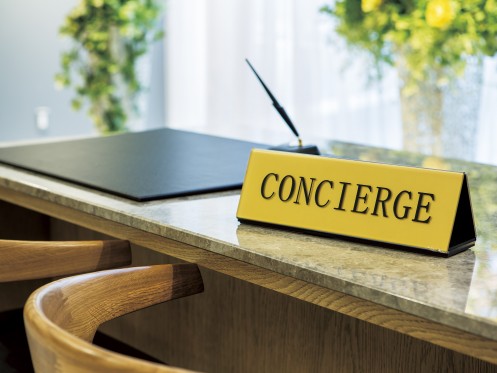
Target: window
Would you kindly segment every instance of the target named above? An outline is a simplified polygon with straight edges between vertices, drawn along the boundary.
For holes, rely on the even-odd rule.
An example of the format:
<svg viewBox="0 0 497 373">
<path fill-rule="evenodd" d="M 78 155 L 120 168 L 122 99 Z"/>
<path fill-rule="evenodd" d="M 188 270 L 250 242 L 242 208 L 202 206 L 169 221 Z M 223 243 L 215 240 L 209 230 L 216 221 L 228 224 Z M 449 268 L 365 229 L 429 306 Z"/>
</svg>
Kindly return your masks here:
<svg viewBox="0 0 497 373">
<path fill-rule="evenodd" d="M 248 58 L 280 103 L 286 110 L 299 130 L 304 140 L 312 141 L 327 138 L 362 143 L 396 149 L 403 148 L 403 135 L 396 73 L 394 69 L 387 70 L 382 82 L 367 82 L 368 62 L 364 54 L 352 54 L 343 41 L 333 33 L 332 21 L 328 16 L 318 13 L 325 0 L 169 0 L 166 7 L 166 114 L 167 126 L 274 144 L 293 141 L 293 136 L 272 106 L 269 98 L 245 62 Z M 467 158 L 487 162 L 497 162 L 497 155 L 492 153 L 489 138 L 496 138 L 497 129 L 492 128 L 488 113 L 491 99 L 495 100 L 497 93 L 495 66 L 490 70 L 487 63 L 486 75 L 493 73 L 494 78 L 485 80 L 482 114 L 475 137 L 478 143 L 473 154 L 458 152 Z"/>
</svg>

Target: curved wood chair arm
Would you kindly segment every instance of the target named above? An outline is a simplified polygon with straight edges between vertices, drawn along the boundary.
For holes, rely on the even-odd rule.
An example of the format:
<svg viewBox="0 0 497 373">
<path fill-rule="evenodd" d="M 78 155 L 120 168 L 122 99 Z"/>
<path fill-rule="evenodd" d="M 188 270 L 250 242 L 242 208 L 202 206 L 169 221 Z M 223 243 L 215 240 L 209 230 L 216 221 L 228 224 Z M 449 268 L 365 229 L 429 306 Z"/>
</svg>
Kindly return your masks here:
<svg viewBox="0 0 497 373">
<path fill-rule="evenodd" d="M 194 264 L 177 264 L 117 269 L 86 274 L 65 278 L 46 285 L 35 291 L 29 298 L 24 309 L 24 320 L 34 367 L 37 373 L 54 372 L 90 372 L 94 373 L 107 372 L 185 372 L 185 370 L 163 366 L 111 352 L 90 343 L 99 325 L 104 322 L 128 313 L 166 301 L 198 293 L 203 291 L 203 284 L 199 268 Z"/>
<path fill-rule="evenodd" d="M 0 282 L 4 282 L 45 278 L 75 274 L 125 266 L 131 264 L 131 254 L 130 243 L 125 240 L 68 241 L 30 241 L 0 240 Z"/>
</svg>

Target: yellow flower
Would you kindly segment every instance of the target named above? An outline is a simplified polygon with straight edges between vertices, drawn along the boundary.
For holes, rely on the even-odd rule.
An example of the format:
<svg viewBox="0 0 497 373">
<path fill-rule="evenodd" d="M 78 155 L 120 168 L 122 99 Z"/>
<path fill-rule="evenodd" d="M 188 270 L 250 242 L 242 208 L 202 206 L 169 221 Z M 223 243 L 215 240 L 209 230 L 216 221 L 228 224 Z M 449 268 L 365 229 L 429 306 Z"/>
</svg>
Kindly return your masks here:
<svg viewBox="0 0 497 373">
<path fill-rule="evenodd" d="M 455 8 L 453 2 L 450 0 L 431 0 L 428 4 L 426 11 L 426 21 L 430 26 L 442 29 L 448 26 L 452 22 L 455 17 Z"/>
<path fill-rule="evenodd" d="M 366 13 L 378 9 L 382 3 L 382 0 L 361 0 L 361 7 L 362 11 Z"/>
</svg>

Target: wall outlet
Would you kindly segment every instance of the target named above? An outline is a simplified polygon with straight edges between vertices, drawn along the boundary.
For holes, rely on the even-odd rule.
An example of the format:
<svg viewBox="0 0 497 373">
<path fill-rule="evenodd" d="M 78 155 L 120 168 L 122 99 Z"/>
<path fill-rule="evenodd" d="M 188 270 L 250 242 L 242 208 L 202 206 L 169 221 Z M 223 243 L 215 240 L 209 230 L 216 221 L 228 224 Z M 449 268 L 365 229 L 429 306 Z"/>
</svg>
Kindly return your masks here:
<svg viewBox="0 0 497 373">
<path fill-rule="evenodd" d="M 40 130 L 44 131 L 48 129 L 50 120 L 50 108 L 45 106 L 42 106 L 35 108 L 35 115 L 36 127 Z"/>
</svg>

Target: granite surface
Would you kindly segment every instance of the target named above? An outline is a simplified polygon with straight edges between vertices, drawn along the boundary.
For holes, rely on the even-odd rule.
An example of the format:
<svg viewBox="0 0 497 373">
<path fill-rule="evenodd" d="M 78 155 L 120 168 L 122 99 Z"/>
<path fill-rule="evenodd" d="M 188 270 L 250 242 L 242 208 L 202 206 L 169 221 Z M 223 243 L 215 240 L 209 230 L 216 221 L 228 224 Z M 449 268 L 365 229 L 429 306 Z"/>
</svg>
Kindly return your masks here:
<svg viewBox="0 0 497 373">
<path fill-rule="evenodd" d="M 0 186 L 17 191 L 189 244 L 316 284 L 369 300 L 492 339 L 497 340 L 497 167 L 339 143 L 329 143 L 327 150 L 335 156 L 372 161 L 463 171 L 468 174 L 473 209 L 478 238 L 474 247 L 449 258 L 349 241 L 344 239 L 328 238 L 286 230 L 238 223 L 236 213 L 239 197 L 238 192 L 218 193 L 143 203 L 128 200 L 10 167 L 0 165 Z"/>
</svg>

